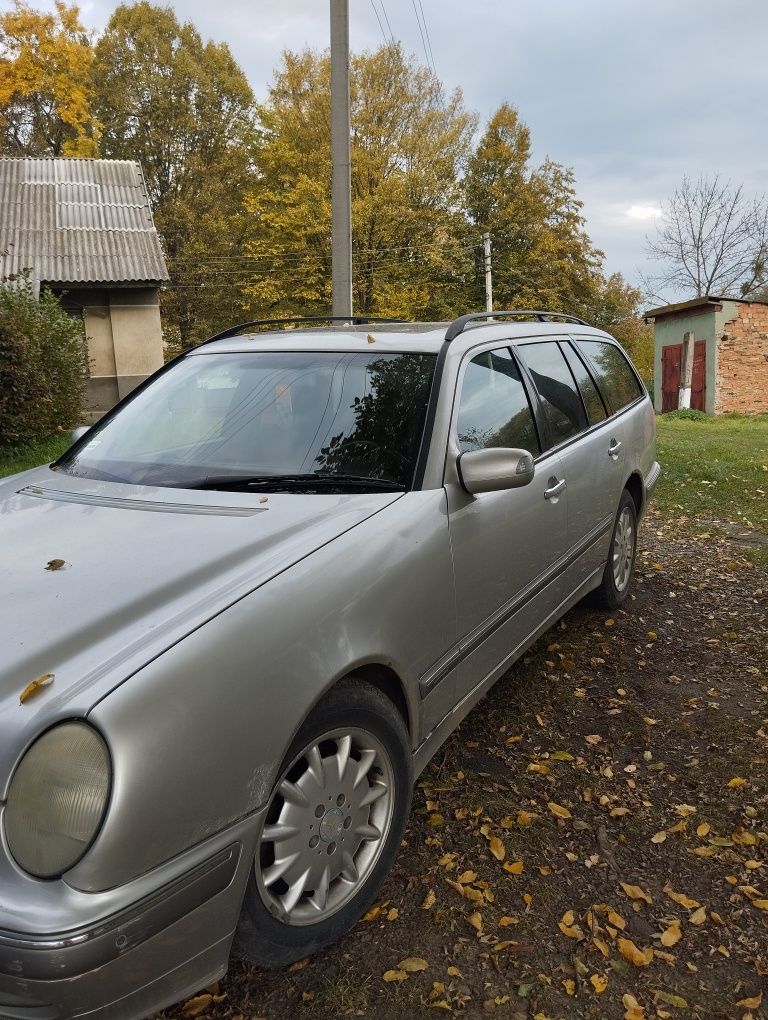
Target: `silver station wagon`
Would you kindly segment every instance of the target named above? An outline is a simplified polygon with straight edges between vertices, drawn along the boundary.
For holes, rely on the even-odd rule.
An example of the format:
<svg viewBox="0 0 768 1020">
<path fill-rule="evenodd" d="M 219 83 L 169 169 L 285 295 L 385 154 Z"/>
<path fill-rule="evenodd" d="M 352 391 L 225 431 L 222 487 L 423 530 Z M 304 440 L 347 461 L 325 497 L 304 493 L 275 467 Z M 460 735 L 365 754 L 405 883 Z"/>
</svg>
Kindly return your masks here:
<svg viewBox="0 0 768 1020">
<path fill-rule="evenodd" d="M 408 818 L 413 779 L 466 714 L 533 641 L 588 592 L 612 608 L 622 603 L 631 582 L 639 521 L 658 477 L 652 405 L 638 376 L 614 339 L 576 319 L 541 311 L 466 315 L 448 325 L 353 320 L 321 326 L 249 323 L 220 334 L 166 366 L 78 439 L 59 462 L 0 481 L 0 1017 L 21 1020 L 143 1017 L 222 976 L 232 951 L 261 966 L 282 967 L 340 938 L 371 904 L 394 859 Z"/>
</svg>

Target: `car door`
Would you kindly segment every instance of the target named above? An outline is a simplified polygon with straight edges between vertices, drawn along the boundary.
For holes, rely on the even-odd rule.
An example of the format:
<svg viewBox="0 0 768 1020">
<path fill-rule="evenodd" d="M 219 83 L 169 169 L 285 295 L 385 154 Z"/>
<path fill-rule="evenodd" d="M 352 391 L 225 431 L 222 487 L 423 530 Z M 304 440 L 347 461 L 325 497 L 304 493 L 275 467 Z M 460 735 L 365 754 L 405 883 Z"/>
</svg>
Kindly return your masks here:
<svg viewBox="0 0 768 1020">
<path fill-rule="evenodd" d="M 559 457 L 553 455 L 537 468 L 532 483 L 522 488 L 471 495 L 461 487 L 455 465 L 460 452 L 497 447 L 525 449 L 537 457 L 541 452 L 541 441 L 530 393 L 511 350 L 505 346 L 467 354 L 459 372 L 445 478 L 451 545 L 454 565 L 459 641 L 446 668 L 454 668 L 455 700 L 460 701 L 513 654 L 547 614 L 545 607 L 558 600 L 546 583 L 567 542 L 567 500 Z"/>
<path fill-rule="evenodd" d="M 571 345 L 566 336 L 520 345 L 516 348 L 523 360 L 539 395 L 546 420 L 551 447 L 561 458 L 568 495 L 568 579 L 574 588 L 603 564 L 607 553 L 607 543 L 623 482 L 623 446 L 620 423 L 608 417 L 608 412 L 587 366 Z"/>
</svg>

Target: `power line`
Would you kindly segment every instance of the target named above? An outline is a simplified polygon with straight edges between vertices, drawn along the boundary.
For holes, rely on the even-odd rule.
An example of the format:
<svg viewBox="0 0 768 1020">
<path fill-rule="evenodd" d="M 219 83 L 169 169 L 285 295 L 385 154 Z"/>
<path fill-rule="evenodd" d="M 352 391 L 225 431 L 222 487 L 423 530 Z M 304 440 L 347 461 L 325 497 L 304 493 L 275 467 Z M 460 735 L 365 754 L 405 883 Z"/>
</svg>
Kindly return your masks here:
<svg viewBox="0 0 768 1020">
<path fill-rule="evenodd" d="M 374 0 L 370 0 L 371 6 L 374 12 L 380 28 L 385 44 L 386 45 L 388 41 L 385 33 L 382 21 L 377 8 L 375 4 Z"/>
<path fill-rule="evenodd" d="M 393 33 L 384 2 L 384 0 L 379 0 L 383 15 L 389 32 L 390 40 L 392 45 L 396 45 L 396 41 Z"/>
<path fill-rule="evenodd" d="M 423 23 L 433 72 L 436 74 L 436 70 L 430 35 L 424 10 L 422 0 L 418 0 L 418 4 L 420 9 Z"/>
<path fill-rule="evenodd" d="M 426 37 L 420 18 L 416 0 L 411 0 L 413 9 L 415 14 L 421 38 L 427 64 L 431 69 L 433 73 L 436 73 L 434 67 L 431 62 L 427 46 Z"/>
</svg>

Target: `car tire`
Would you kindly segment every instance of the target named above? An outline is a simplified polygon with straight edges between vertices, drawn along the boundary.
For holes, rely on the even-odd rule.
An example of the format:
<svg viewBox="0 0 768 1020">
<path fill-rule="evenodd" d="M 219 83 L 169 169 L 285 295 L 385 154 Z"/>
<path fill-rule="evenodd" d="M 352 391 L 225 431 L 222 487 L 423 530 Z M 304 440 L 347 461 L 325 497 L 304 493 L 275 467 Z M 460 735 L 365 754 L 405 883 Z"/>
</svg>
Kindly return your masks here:
<svg viewBox="0 0 768 1020">
<path fill-rule="evenodd" d="M 394 861 L 409 814 L 413 780 L 413 766 L 408 733 L 400 713 L 386 694 L 353 677 L 334 687 L 305 720 L 282 761 L 262 825 L 233 948 L 234 955 L 263 968 L 279 968 L 310 955 L 342 937 L 372 904 Z"/>
<path fill-rule="evenodd" d="M 597 607 L 612 610 L 618 608 L 626 599 L 634 571 L 637 543 L 637 510 L 632 496 L 626 488 L 622 494 L 613 527 L 609 552 L 600 586 L 592 594 L 592 603 Z"/>
</svg>

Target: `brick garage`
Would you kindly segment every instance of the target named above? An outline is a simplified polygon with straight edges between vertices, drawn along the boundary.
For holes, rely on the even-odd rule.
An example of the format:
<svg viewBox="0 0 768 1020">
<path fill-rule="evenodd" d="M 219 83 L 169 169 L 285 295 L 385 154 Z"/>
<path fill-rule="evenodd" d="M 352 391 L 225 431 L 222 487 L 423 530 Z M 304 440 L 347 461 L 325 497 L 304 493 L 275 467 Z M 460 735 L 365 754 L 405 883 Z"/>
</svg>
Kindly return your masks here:
<svg viewBox="0 0 768 1020">
<path fill-rule="evenodd" d="M 717 345 L 717 363 L 715 413 L 768 413 L 768 305 L 754 302 L 737 302 L 738 315 L 727 323 Z"/>
<path fill-rule="evenodd" d="M 693 332 L 695 339 L 694 371 L 691 406 L 710 414 L 739 413 L 747 414 L 768 413 L 768 303 L 747 301 L 721 297 L 705 296 L 694 300 L 651 310 L 645 316 L 654 323 L 655 351 L 654 376 L 654 401 L 657 412 L 676 409 L 684 338 L 687 332 Z"/>
</svg>

